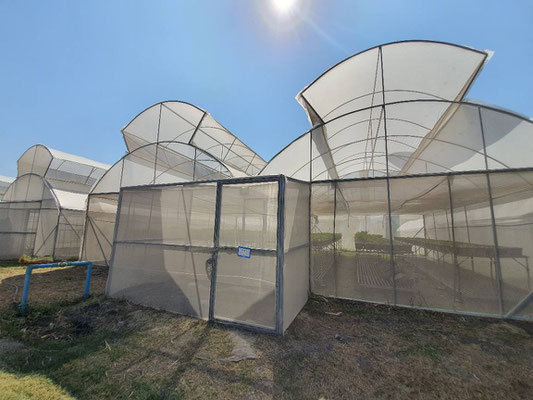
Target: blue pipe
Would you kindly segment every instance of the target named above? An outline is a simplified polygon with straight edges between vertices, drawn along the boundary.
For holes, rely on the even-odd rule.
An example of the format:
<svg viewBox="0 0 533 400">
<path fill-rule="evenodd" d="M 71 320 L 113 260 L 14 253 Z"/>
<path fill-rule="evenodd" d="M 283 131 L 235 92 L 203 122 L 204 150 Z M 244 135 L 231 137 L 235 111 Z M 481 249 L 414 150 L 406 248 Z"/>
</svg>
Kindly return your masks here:
<svg viewBox="0 0 533 400">
<path fill-rule="evenodd" d="M 24 288 L 23 289 L 22 300 L 19 307 L 22 314 L 24 314 L 27 306 L 27 302 L 29 291 L 31 274 L 34 269 L 47 268 L 51 268 L 71 266 L 88 266 L 87 270 L 85 286 L 83 298 L 87 299 L 89 295 L 89 291 L 90 287 L 93 264 L 92 262 L 84 261 L 78 261 L 74 262 L 69 262 L 49 263 L 45 264 L 31 265 L 27 266 L 25 274 Z"/>
</svg>

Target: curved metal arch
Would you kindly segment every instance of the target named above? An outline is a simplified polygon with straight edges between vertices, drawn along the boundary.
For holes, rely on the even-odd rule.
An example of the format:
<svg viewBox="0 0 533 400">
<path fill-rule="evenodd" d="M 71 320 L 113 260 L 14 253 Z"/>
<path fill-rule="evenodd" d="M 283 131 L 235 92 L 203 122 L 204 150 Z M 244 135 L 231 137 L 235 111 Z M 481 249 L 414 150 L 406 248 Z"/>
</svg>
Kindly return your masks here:
<svg viewBox="0 0 533 400">
<path fill-rule="evenodd" d="M 44 149 L 50 157 L 50 161 L 44 170 L 43 178 L 47 175 L 54 160 L 60 160 L 61 162 L 58 167 L 60 167 L 66 162 L 76 163 L 76 164 L 91 168 L 91 172 L 87 175 L 80 175 L 85 177 L 87 182 L 94 172 L 99 170 L 106 171 L 110 166 L 106 164 L 80 156 L 60 151 L 60 150 L 53 149 L 46 145 L 41 143 L 38 143 L 31 146 L 23 152 L 21 156 L 17 160 L 17 176 L 20 171 L 18 169 L 18 165 L 20 161 L 30 150 L 35 148 L 35 152 L 32 163 L 32 171 L 35 160 L 35 155 L 40 148 Z M 81 158 L 81 160 L 75 160 L 67 158 L 63 158 L 58 154 L 53 152 L 61 153 L 74 158 Z M 83 162 L 85 160 L 99 165 Z M 83 185 L 84 183 L 78 182 Z"/>
<path fill-rule="evenodd" d="M 406 100 L 384 103 L 385 104 L 374 105 L 357 110 L 354 110 L 343 114 L 333 118 L 327 122 L 323 122 L 306 131 L 294 139 L 271 158 L 270 160 L 260 172 L 260 174 L 279 156 L 290 148 L 295 143 L 309 134 L 309 140 L 312 140 L 312 132 L 318 129 L 326 127 L 329 123 L 357 113 L 374 109 L 401 104 L 416 103 L 440 103 L 444 104 L 475 107 L 479 109 L 489 110 L 495 112 L 507 115 L 528 123 L 533 124 L 532 120 L 518 113 L 505 109 L 498 108 L 497 106 L 492 106 L 465 101 L 440 100 L 436 99 L 416 99 L 412 100 Z M 299 171 L 310 163 L 306 163 L 296 171 Z M 504 164 L 487 155 L 487 157 L 496 161 L 503 165 Z"/>
<path fill-rule="evenodd" d="M 41 180 L 46 188 L 48 189 L 52 196 L 56 205 L 56 207 L 58 211 L 62 208 L 58 198 L 54 191 L 53 187 L 52 186 L 45 177 L 38 175 L 40 174 L 31 173 L 27 173 L 20 176 L 19 176 L 9 185 L 7 190 L 6 191 L 6 195 L 8 192 L 15 183 L 21 179 L 27 177 L 34 176 Z M 17 202 L 17 200 L 7 200 L 9 201 L 4 201 L 7 202 Z M 42 194 L 41 196 L 41 200 L 34 200 L 37 201 L 42 201 Z"/>
<path fill-rule="evenodd" d="M 128 126 L 140 116 L 150 109 L 156 106 L 165 104 L 166 103 L 178 103 L 186 105 L 196 109 L 202 112 L 207 113 L 207 111 L 191 103 L 185 101 L 179 100 L 165 100 L 153 104 L 147 107 L 140 112 L 125 125 L 121 130 L 122 133 Z"/>
<path fill-rule="evenodd" d="M 207 133 L 202 131 L 205 134 L 229 150 L 234 146 L 249 150 L 253 155 L 252 160 L 248 160 L 237 153 L 236 158 L 242 159 L 246 163 L 250 165 L 244 170 L 236 166 L 231 168 L 236 169 L 246 174 L 249 167 L 253 165 L 251 163 L 256 157 L 266 165 L 267 162 L 258 154 L 243 142 L 234 134 L 218 121 L 211 116 L 207 111 L 191 103 L 178 100 L 166 100 L 151 105 L 139 113 L 124 127 L 120 130 L 125 141 L 125 132 L 131 124 L 147 111 L 155 107 L 160 106 L 160 114 L 162 107 L 169 103 L 177 103 L 185 105 L 204 113 L 197 123 L 192 123 L 168 107 L 166 108 L 190 124 L 192 129 L 187 130 L 186 132 L 194 131 L 188 143 L 192 145 L 192 141 L 196 133 L 200 128 L 206 115 L 210 116 L 218 126 L 208 126 L 202 128 L 216 129 L 227 133 L 235 138 L 234 142 L 230 144 L 225 144 L 221 142 Z M 218 157 L 214 158 L 225 164 L 225 162 Z M 159 142 L 159 132 L 155 142 Z M 234 144 L 237 139 L 241 144 Z M 210 148 L 203 151 L 209 152 Z M 180 135 L 184 133 L 183 131 Z"/>
<path fill-rule="evenodd" d="M 297 97 L 301 95 L 306 101 L 308 103 L 307 99 L 303 95 L 306 90 L 314 84 L 325 75 L 338 66 L 347 61 L 360 55 L 370 51 L 388 46 L 397 44 L 410 43 L 426 43 L 444 45 L 455 47 L 471 51 L 476 53 L 485 55 L 482 65 L 485 63 L 489 54 L 484 51 L 453 43 L 442 41 L 429 40 L 417 39 L 411 39 L 409 40 L 405 40 L 395 41 L 389 42 L 371 47 L 356 53 L 338 62 L 329 68 L 321 74 L 303 89 L 298 93 Z"/>
<path fill-rule="evenodd" d="M 376 121 L 378 122 L 382 120 L 382 117 L 378 118 L 371 118 L 356 122 L 352 124 L 346 126 L 340 129 L 328 137 L 328 139 L 331 139 L 345 130 L 359 124 L 367 123 L 371 121 Z M 429 132 L 433 128 L 428 128 L 422 125 L 415 122 L 399 118 L 387 118 L 388 121 L 394 121 L 405 122 L 403 123 L 414 125 L 426 130 Z"/>
<path fill-rule="evenodd" d="M 25 154 L 33 148 L 37 148 L 36 149 L 41 147 L 45 149 L 50 155 L 51 159 L 47 166 L 43 175 L 43 179 L 44 177 L 48 171 L 54 158 L 54 157 L 49 147 L 41 143 L 37 143 L 37 144 L 31 146 L 23 152 L 21 156 L 17 159 L 17 168 L 19 162 Z M 32 171 L 33 169 L 33 163 L 32 165 Z M 18 172 L 18 167 L 17 169 L 17 174 Z M 22 175 L 26 175 L 28 174 L 24 174 Z"/>
<path fill-rule="evenodd" d="M 485 156 L 483 152 L 473 149 L 469 147 L 441 139 L 433 138 L 432 141 L 437 142 L 444 143 L 452 146 L 456 146 L 471 151 L 475 154 Z M 372 139 L 363 139 L 344 144 L 331 149 L 332 153 L 334 153 L 346 146 L 357 144 L 371 140 Z M 453 171 L 453 170 L 433 161 L 424 159 L 420 159 L 420 161 L 442 168 L 448 171 Z M 355 160 L 364 159 L 363 157 L 355 158 L 347 158 L 351 156 L 347 156 L 336 163 L 337 166 Z M 487 158 L 499 164 L 505 168 L 510 169 L 511 167 L 491 156 L 487 154 Z M 420 138 L 419 136 L 411 135 L 388 135 L 389 138 L 394 137 L 405 137 Z M 389 141 L 411 147 L 413 146 L 398 140 L 389 139 Z M 312 158 L 311 162 L 321 157 L 326 153 L 321 153 Z M 394 157 L 408 159 L 409 157 L 394 154 Z M 381 157 L 385 156 L 386 152 L 377 152 Z M 322 172 L 326 172 L 333 168 L 328 168 Z M 381 140 L 385 140 L 383 136 Z M 355 155 L 363 153 L 355 153 Z M 307 166 L 310 163 L 306 163 Z"/>
<path fill-rule="evenodd" d="M 200 152 L 207 155 L 213 159 L 221 164 L 227 171 L 229 175 L 233 175 L 230 169 L 224 163 L 207 151 L 187 142 L 177 141 L 162 141 L 158 142 L 154 142 L 145 144 L 139 147 L 132 151 L 125 154 L 110 167 L 95 184 L 89 193 L 89 195 L 93 194 L 95 190 L 98 185 L 108 173 L 110 173 L 111 169 L 121 162 L 125 160 L 129 156 L 133 154 L 137 151 L 150 146 L 158 146 L 165 143 L 170 145 L 171 144 L 179 144 L 191 147 Z"/>
<path fill-rule="evenodd" d="M 446 101 L 446 99 L 442 97 L 426 92 L 413 90 L 401 89 L 386 89 L 381 92 L 388 93 L 396 92 L 409 93 L 414 93 L 426 95 L 436 100 L 442 100 Z M 355 97 L 345 102 L 334 108 L 324 115 L 325 117 L 342 107 L 349 103 L 362 98 L 370 96 L 377 92 L 371 92 L 369 93 Z M 431 98 L 426 100 L 432 100 Z M 382 103 L 378 104 L 382 106 Z"/>
</svg>

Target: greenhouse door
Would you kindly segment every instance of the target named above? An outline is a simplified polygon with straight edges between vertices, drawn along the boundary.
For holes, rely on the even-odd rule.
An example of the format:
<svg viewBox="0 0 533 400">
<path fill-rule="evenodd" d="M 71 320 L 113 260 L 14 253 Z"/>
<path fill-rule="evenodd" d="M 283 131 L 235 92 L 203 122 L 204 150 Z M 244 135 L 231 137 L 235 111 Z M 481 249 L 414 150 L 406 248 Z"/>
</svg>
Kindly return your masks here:
<svg viewBox="0 0 533 400">
<path fill-rule="evenodd" d="M 212 274 L 210 304 L 210 319 L 227 324 L 248 326 L 260 330 L 275 331 L 279 328 L 277 315 L 279 310 L 278 277 L 278 205 L 281 180 L 277 178 L 271 178 L 269 182 L 265 180 L 242 183 L 219 183 L 217 190 L 214 254 L 209 262 L 213 268 Z"/>
</svg>

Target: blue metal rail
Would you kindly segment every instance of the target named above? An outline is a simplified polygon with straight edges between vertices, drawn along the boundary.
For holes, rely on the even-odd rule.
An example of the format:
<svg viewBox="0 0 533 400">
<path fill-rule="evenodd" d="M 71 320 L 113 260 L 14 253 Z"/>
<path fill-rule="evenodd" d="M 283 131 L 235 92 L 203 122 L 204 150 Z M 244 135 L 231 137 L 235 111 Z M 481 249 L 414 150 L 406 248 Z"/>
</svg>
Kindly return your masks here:
<svg viewBox="0 0 533 400">
<path fill-rule="evenodd" d="M 25 274 L 24 288 L 23 289 L 22 300 L 19 307 L 22 314 L 24 314 L 27 306 L 27 302 L 29 291 L 31 274 L 34 269 L 49 268 L 65 267 L 70 266 L 87 266 L 87 271 L 85 284 L 85 288 L 83 297 L 84 299 L 88 298 L 90 286 L 93 264 L 92 262 L 84 261 L 77 261 L 75 262 L 66 262 L 52 263 L 32 265 L 27 266 Z"/>
</svg>

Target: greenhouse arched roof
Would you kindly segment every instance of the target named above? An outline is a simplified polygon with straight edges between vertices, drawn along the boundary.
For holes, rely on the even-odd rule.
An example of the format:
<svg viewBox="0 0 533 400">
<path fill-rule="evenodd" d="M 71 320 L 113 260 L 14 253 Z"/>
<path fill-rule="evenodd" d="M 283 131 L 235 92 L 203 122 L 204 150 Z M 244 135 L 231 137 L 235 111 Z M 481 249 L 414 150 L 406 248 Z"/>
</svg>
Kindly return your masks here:
<svg viewBox="0 0 533 400">
<path fill-rule="evenodd" d="M 41 144 L 37 144 L 27 149 L 17 161 L 18 177 L 29 173 L 33 173 L 46 178 L 53 188 L 70 191 L 88 193 L 90 189 L 98 180 L 110 166 L 87 158 L 66 153 L 53 149 Z"/>
<path fill-rule="evenodd" d="M 272 158 L 261 174 L 284 174 L 291 177 L 308 181 L 386 176 L 410 175 L 495 169 L 526 168 L 531 167 L 530 155 L 533 150 L 533 122 L 525 117 L 500 109 L 467 102 L 452 102 L 432 100 L 414 100 L 377 106 L 344 115 L 303 134 Z M 405 114 L 416 116 L 406 120 Z"/>
<path fill-rule="evenodd" d="M 347 59 L 328 70 L 302 91 L 297 98 L 305 109 L 314 128 L 292 142 L 269 162 L 260 174 L 281 174 L 308 181 L 438 173 L 446 172 L 530 167 L 529 155 L 532 150 L 533 123 L 530 119 L 503 109 L 463 100 L 467 91 L 488 57 L 489 53 L 446 43 L 422 41 L 409 41 L 388 44 L 369 49 Z"/>
<path fill-rule="evenodd" d="M 136 148 L 125 155 L 111 167 L 91 190 L 90 194 L 107 193 L 118 193 L 121 187 L 161 183 L 170 183 L 197 180 L 204 180 L 233 177 L 231 170 L 216 158 L 207 152 L 187 143 L 161 141 L 154 143 L 149 143 Z"/>
<path fill-rule="evenodd" d="M 415 99 L 432 99 L 458 101 L 462 99 L 481 70 L 490 53 L 453 44 L 441 42 L 413 40 L 388 43 L 365 50 L 350 57 L 333 66 L 317 78 L 297 95 L 297 99 L 306 111 L 312 124 L 327 122 L 346 113 L 382 104 Z"/>
<path fill-rule="evenodd" d="M 16 178 L 7 189 L 3 201 L 8 202 L 23 202 L 46 201 L 53 201 L 57 209 L 75 210 L 84 211 L 86 206 L 87 194 L 81 193 L 71 192 L 59 189 L 55 189 L 47 179 L 38 174 L 32 173 L 28 173 Z"/>
<path fill-rule="evenodd" d="M 220 124 L 207 112 L 189 103 L 178 101 L 165 101 L 153 105 L 140 113 L 122 129 L 123 137 L 129 152 L 149 143 L 165 142 L 182 142 L 190 144 L 211 154 L 233 171 L 235 176 L 237 171 L 245 175 L 249 176 L 258 174 L 265 165 L 266 161 Z"/>
<path fill-rule="evenodd" d="M 2 201 L 3 196 L 5 193 L 10 184 L 16 179 L 8 176 L 0 175 L 0 201 Z"/>
</svg>

